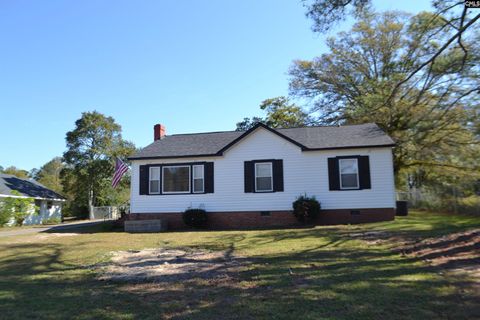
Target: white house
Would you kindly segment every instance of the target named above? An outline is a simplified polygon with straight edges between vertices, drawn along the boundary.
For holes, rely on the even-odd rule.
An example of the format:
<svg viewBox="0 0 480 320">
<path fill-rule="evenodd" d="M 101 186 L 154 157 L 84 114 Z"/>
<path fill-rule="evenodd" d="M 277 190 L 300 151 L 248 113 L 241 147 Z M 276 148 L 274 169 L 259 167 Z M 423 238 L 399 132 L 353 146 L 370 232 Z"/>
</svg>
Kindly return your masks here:
<svg viewBox="0 0 480 320">
<path fill-rule="evenodd" d="M 60 221 L 62 217 L 62 206 L 65 201 L 65 198 L 57 193 L 47 188 L 36 181 L 31 179 L 22 179 L 12 175 L 6 174 L 0 174 L 0 199 L 8 197 L 19 198 L 30 198 L 34 199 L 35 203 L 39 208 L 38 212 L 33 212 L 26 217 L 23 223 L 25 225 L 40 224 L 45 221 L 54 219 Z M 18 191 L 19 195 L 14 193 Z"/>
<path fill-rule="evenodd" d="M 355 223 L 393 220 L 395 213 L 395 198 L 392 154 L 393 140 L 374 124 L 370 124 L 330 127 L 310 127 L 283 129 L 273 129 L 261 123 L 246 132 L 230 131 L 189 134 L 165 135 L 165 126 L 159 125 L 154 126 L 154 142 L 130 158 L 132 162 L 130 219 L 164 219 L 170 228 L 179 228 L 184 226 L 180 214 L 188 208 L 204 208 L 208 213 L 209 222 L 212 227 L 229 228 L 279 226 L 293 225 L 297 223 L 292 214 L 292 202 L 301 195 L 315 196 L 320 203 L 322 211 L 316 223 L 325 224 Z"/>
</svg>

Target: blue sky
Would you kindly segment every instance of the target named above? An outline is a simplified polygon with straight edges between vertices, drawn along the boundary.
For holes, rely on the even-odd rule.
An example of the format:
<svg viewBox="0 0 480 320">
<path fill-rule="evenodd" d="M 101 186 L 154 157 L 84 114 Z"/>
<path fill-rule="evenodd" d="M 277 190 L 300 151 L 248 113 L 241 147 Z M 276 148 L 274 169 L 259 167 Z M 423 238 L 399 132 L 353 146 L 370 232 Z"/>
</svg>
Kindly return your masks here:
<svg viewBox="0 0 480 320">
<path fill-rule="evenodd" d="M 123 129 L 123 136 L 138 146 L 145 146 L 153 140 L 153 124 L 164 123 L 168 134 L 210 131 L 233 130 L 236 122 L 247 116 L 262 115 L 258 107 L 263 99 L 288 94 L 288 78 L 286 73 L 293 59 L 309 59 L 325 52 L 324 35 L 314 34 L 299 0 L 189 1 L 168 0 L 113 1 L 54 1 L 19 0 L 15 1 L 0 1 L 0 143 L 0 165 L 5 167 L 13 165 L 28 170 L 40 166 L 55 156 L 61 156 L 65 149 L 65 133 L 73 129 L 75 120 L 85 111 L 95 110 L 114 117 Z M 416 12 L 430 8 L 430 0 L 378 1 L 373 4 L 379 10 L 400 10 Z M 346 22 L 340 28 L 346 28 L 350 22 Z"/>
</svg>

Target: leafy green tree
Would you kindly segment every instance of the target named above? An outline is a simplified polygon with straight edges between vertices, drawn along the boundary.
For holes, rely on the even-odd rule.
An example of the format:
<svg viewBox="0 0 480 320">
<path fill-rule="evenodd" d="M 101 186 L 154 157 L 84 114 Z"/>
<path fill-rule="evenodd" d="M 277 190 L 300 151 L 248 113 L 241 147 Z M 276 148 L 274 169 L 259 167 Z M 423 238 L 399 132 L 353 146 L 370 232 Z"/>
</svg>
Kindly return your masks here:
<svg viewBox="0 0 480 320">
<path fill-rule="evenodd" d="M 263 118 L 253 116 L 255 117 L 250 118 L 246 117 L 241 121 L 236 123 L 236 131 L 246 131 L 261 122 L 262 123 L 266 123 L 266 120 Z"/>
<path fill-rule="evenodd" d="M 254 126 L 259 122 L 265 123 L 267 125 L 274 128 L 283 128 L 300 127 L 308 125 L 312 123 L 312 120 L 307 113 L 303 111 L 301 107 L 290 101 L 288 97 L 282 96 L 263 100 L 259 108 L 267 113 L 264 118 L 258 117 L 246 118 L 241 122 L 238 121 L 236 131 L 244 131 Z"/>
<path fill-rule="evenodd" d="M 29 177 L 29 172 L 25 170 L 21 169 L 18 168 L 14 166 L 10 166 L 2 170 L 2 173 L 7 174 L 13 175 L 19 178 L 24 179 L 28 179 Z"/>
<path fill-rule="evenodd" d="M 32 168 L 28 173 L 29 178 L 36 179 L 37 175 L 39 171 L 40 170 L 36 168 Z"/>
<path fill-rule="evenodd" d="M 470 9 L 466 6 L 465 1 L 451 0 L 432 0 L 432 5 L 434 9 L 430 19 L 425 23 L 428 28 L 435 28 L 438 33 L 450 29 L 451 32 L 441 39 L 437 37 L 438 43 L 426 56 L 419 56 L 418 66 L 397 83 L 397 88 L 407 82 L 419 72 L 425 69 L 431 69 L 433 65 L 441 54 L 449 51 L 452 47 L 456 47 L 460 48 L 457 53 L 464 63 L 471 51 L 463 42 L 468 32 L 475 29 L 477 23 L 480 19 L 480 14 L 474 9 Z M 303 0 L 304 5 L 307 9 L 306 15 L 313 20 L 313 30 L 317 32 L 324 32 L 329 30 L 336 22 L 344 20 L 351 14 L 357 18 L 363 14 L 365 10 L 371 9 L 371 0 Z"/>
<path fill-rule="evenodd" d="M 308 18 L 312 19 L 313 23 L 312 29 L 316 32 L 324 32 L 329 30 L 337 23 L 345 20 L 350 15 L 357 17 L 364 9 L 370 6 L 372 0 L 302 0 L 303 3 L 307 10 L 306 14 Z"/>
<path fill-rule="evenodd" d="M 30 214 L 38 212 L 39 208 L 36 206 L 33 198 L 29 198 L 19 197 L 21 194 L 17 191 L 13 190 L 12 193 L 13 197 L 6 197 L 0 199 L 0 226 L 4 225 L 10 221 L 13 218 L 17 226 L 21 226 L 26 216 Z"/>
<path fill-rule="evenodd" d="M 0 227 L 4 226 L 6 224 L 10 221 L 10 219 L 12 212 L 9 205 L 8 204 L 7 198 L 0 198 Z"/>
<path fill-rule="evenodd" d="M 301 107 L 292 102 L 289 98 L 282 96 L 264 100 L 260 105 L 260 109 L 264 110 L 267 114 L 266 119 L 267 124 L 273 127 L 278 128 L 300 127 L 308 125 L 312 122 L 307 113 L 304 112 Z"/>
<path fill-rule="evenodd" d="M 429 68 L 409 76 L 422 65 L 425 56 L 431 56 L 452 31 L 449 27 L 439 30 L 444 18 L 425 12 L 412 17 L 405 14 L 389 12 L 382 14 L 365 12 L 349 32 L 341 32 L 326 42 L 330 51 L 310 61 L 296 60 L 290 71 L 290 93 L 297 98 L 308 98 L 313 103 L 313 110 L 319 122 L 325 124 L 348 124 L 375 122 L 396 140 L 395 157 L 395 169 L 416 170 L 420 167 L 441 172 L 448 168 L 449 173 L 472 175 L 478 173 L 478 161 L 472 161 L 472 155 L 477 153 L 479 141 L 472 125 L 479 110 L 479 51 L 473 37 L 464 36 L 462 45 L 470 52 L 466 58 L 460 44 L 437 56 Z"/>
<path fill-rule="evenodd" d="M 64 190 L 71 201 L 70 208 L 78 215 L 80 210 L 88 209 L 91 218 L 92 212 L 92 206 L 111 205 L 114 199 L 112 195 L 111 180 L 114 170 L 114 162 L 116 157 L 125 159 L 135 151 L 134 145 L 121 137 L 121 126 L 111 117 L 106 116 L 96 111 L 82 113 L 82 117 L 76 121 L 74 130 L 66 133 L 67 150 L 63 155 L 65 166 L 61 172 L 61 178 Z"/>
<path fill-rule="evenodd" d="M 63 191 L 62 182 L 60 178 L 60 174 L 64 167 L 61 157 L 56 157 L 51 160 L 43 165 L 40 169 L 36 170 L 33 175 L 34 179 L 46 187 L 58 193 L 62 194 Z"/>
</svg>

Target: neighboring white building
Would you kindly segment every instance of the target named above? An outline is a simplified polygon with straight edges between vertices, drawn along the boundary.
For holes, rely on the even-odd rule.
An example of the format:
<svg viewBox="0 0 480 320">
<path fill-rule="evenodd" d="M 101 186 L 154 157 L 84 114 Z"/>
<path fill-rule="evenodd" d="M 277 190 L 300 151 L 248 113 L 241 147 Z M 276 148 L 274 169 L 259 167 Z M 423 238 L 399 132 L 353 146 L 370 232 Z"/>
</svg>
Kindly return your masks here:
<svg viewBox="0 0 480 320">
<path fill-rule="evenodd" d="M 11 197 L 33 198 L 35 200 L 35 204 L 39 207 L 39 211 L 36 213 L 33 212 L 25 218 L 23 224 L 26 225 L 40 224 L 45 221 L 55 219 L 61 221 L 62 217 L 62 208 L 65 198 L 59 194 L 47 188 L 36 181 L 31 179 L 22 179 L 12 175 L 6 174 L 0 174 L 0 198 Z M 20 193 L 20 195 L 16 195 L 11 191 L 16 191 Z"/>
<path fill-rule="evenodd" d="M 395 209 L 395 193 L 392 154 L 393 140 L 374 124 L 333 127 L 311 127 L 284 129 L 276 129 L 260 124 L 245 132 L 234 131 L 176 135 L 166 136 L 163 125 L 155 125 L 155 141 L 132 157 L 130 219 L 165 219 L 172 228 L 182 227 L 181 213 L 188 208 L 203 208 L 208 212 L 210 224 L 215 227 L 254 227 L 294 225 L 296 221 L 291 213 L 293 201 L 300 195 L 314 196 L 321 203 L 322 213 L 317 223 L 326 224 L 370 222 L 394 219 Z"/>
</svg>

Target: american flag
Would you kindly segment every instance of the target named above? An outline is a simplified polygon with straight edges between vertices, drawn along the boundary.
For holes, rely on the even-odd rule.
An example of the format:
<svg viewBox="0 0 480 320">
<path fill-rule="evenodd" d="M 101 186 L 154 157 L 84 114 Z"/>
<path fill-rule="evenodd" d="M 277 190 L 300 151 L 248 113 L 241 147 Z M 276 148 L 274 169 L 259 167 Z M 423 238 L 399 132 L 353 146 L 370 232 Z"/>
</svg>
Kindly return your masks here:
<svg viewBox="0 0 480 320">
<path fill-rule="evenodd" d="M 128 170 L 129 169 L 127 165 L 120 160 L 121 159 L 116 158 L 115 172 L 112 181 L 112 187 L 115 188 L 116 188 L 120 181 L 122 177 Z"/>
</svg>

